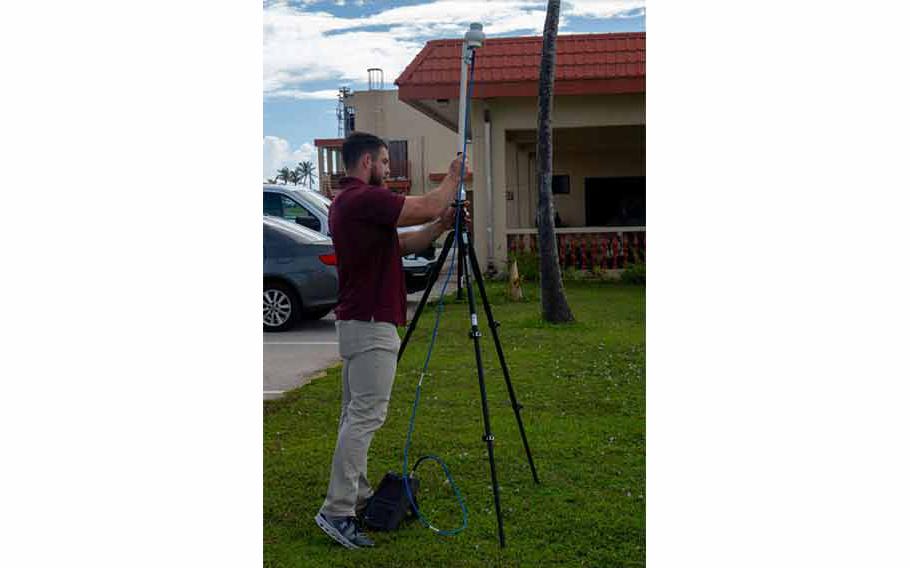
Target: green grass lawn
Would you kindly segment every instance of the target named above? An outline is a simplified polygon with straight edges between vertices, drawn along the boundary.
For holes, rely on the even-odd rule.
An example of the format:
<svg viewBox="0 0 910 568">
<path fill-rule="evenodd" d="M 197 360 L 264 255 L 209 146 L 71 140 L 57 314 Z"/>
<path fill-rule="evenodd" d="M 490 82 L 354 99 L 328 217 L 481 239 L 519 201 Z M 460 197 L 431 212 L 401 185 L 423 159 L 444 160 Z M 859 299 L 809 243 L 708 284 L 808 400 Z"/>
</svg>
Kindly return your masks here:
<svg viewBox="0 0 910 568">
<path fill-rule="evenodd" d="M 560 327 L 540 321 L 537 284 L 524 284 L 525 303 L 506 303 L 502 283 L 489 282 L 488 286 L 518 401 L 524 405 L 523 420 L 541 483 L 534 484 L 492 340 L 480 311 L 484 365 L 507 547 L 499 548 L 479 390 L 466 303 L 447 303 L 422 394 L 410 455 L 410 464 L 423 454 L 438 454 L 448 465 L 470 512 L 467 530 L 453 537 L 439 537 L 416 521 L 393 533 L 371 533 L 377 547 L 369 550 L 346 550 L 332 541 L 313 523 L 327 487 L 340 407 L 340 367 L 277 401 L 264 403 L 264 565 L 269 566 L 375 567 L 494 566 L 644 566 L 645 557 L 645 288 L 605 283 L 567 282 L 567 297 L 578 322 Z M 428 306 L 399 366 L 386 425 L 375 435 L 370 452 L 370 479 L 375 486 L 386 471 L 401 469 L 404 443 L 417 381 L 435 318 L 435 310 Z M 440 529 L 460 526 L 460 509 L 439 465 L 427 460 L 419 469 L 421 509 Z"/>
</svg>

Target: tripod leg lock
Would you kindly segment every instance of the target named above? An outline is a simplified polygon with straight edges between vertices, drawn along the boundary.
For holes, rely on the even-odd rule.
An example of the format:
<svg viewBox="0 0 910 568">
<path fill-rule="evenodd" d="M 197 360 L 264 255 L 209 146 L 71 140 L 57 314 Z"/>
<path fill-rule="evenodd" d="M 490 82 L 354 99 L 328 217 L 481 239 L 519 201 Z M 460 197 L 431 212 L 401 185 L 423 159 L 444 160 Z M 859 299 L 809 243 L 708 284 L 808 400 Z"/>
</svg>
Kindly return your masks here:
<svg viewBox="0 0 910 568">
<path fill-rule="evenodd" d="M 501 327 L 501 323 L 498 321 L 496 321 L 494 320 L 493 324 L 495 328 L 499 328 Z"/>
<path fill-rule="evenodd" d="M 468 336 L 473 339 L 474 338 L 478 338 L 482 337 L 481 331 L 477 330 L 471 330 L 468 332 Z"/>
<path fill-rule="evenodd" d="M 518 402 L 517 401 L 513 407 L 515 410 L 519 411 L 523 410 L 524 406 Z"/>
<path fill-rule="evenodd" d="M 484 434 L 486 435 L 482 436 L 482 440 L 486 442 L 492 442 L 496 439 L 495 438 L 493 434 Z"/>
</svg>

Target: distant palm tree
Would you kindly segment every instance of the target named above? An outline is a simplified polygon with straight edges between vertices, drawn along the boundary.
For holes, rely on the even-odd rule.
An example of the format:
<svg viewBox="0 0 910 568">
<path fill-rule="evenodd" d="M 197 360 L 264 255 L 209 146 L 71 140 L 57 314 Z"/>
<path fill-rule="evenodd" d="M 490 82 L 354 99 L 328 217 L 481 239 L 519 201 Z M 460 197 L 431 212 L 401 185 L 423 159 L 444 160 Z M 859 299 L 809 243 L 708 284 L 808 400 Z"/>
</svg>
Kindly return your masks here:
<svg viewBox="0 0 910 568">
<path fill-rule="evenodd" d="M 289 180 L 291 171 L 286 167 L 279 169 L 277 176 L 277 179 L 282 182 L 286 184 Z"/>
<path fill-rule="evenodd" d="M 296 185 L 301 181 L 301 177 L 299 171 L 295 170 L 290 171 L 288 177 L 288 181 Z"/>
<path fill-rule="evenodd" d="M 277 182 L 278 180 L 274 178 L 270 178 L 266 180 L 268 184 L 277 184 Z"/>
<path fill-rule="evenodd" d="M 552 181 L 552 162 L 553 156 L 551 116 L 553 109 L 553 96 L 556 61 L 556 41 L 558 30 L 560 0 L 549 0 L 543 33 L 539 85 L 539 92 L 537 158 L 537 178 L 539 194 L 539 201 L 537 214 L 540 257 L 541 304 L 542 317 L 545 321 L 553 323 L 562 323 L 575 321 L 567 301 L 561 275 L 558 257 L 553 208 Z"/>
<path fill-rule="evenodd" d="M 296 170 L 300 175 L 301 183 L 308 186 L 312 191 L 316 176 L 316 169 L 313 163 L 309 161 L 303 161 L 298 163 Z"/>
</svg>

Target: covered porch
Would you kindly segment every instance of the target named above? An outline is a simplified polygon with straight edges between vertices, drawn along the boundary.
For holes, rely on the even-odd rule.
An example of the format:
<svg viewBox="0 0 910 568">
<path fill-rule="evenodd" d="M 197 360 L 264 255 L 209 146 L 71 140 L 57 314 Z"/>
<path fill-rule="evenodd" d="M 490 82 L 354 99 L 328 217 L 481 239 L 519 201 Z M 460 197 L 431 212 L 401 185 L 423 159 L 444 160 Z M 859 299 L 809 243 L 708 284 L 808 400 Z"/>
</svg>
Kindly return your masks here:
<svg viewBox="0 0 910 568">
<path fill-rule="evenodd" d="M 560 260 L 562 267 L 616 269 L 644 259 L 645 235 L 645 168 L 644 159 L 645 125 L 562 128 L 554 128 L 553 188 L 554 210 Z M 515 129 L 505 131 L 505 154 L 507 166 L 505 172 L 505 233 L 509 255 L 537 251 L 537 219 L 538 191 L 536 175 L 536 130 Z"/>
</svg>

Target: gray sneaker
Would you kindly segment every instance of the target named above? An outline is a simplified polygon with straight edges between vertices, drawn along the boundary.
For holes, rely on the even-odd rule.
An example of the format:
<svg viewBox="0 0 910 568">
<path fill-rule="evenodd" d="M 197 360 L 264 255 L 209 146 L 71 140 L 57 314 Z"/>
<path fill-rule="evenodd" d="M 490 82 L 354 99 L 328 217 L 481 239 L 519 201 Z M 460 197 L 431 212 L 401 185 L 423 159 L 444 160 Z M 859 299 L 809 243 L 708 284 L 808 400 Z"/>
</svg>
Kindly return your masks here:
<svg viewBox="0 0 910 568">
<path fill-rule="evenodd" d="M 329 536 L 347 548 L 351 549 L 355 549 L 374 546 L 374 542 L 359 530 L 356 524 L 354 517 L 328 517 L 321 512 L 316 515 L 315 520 L 318 526 Z"/>
</svg>

